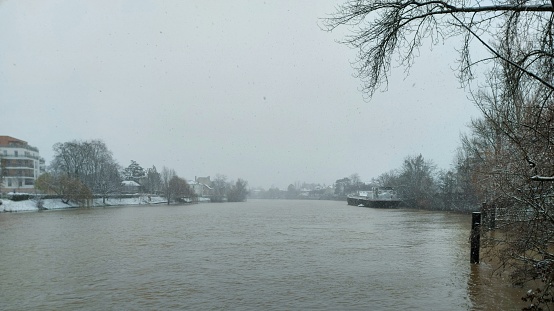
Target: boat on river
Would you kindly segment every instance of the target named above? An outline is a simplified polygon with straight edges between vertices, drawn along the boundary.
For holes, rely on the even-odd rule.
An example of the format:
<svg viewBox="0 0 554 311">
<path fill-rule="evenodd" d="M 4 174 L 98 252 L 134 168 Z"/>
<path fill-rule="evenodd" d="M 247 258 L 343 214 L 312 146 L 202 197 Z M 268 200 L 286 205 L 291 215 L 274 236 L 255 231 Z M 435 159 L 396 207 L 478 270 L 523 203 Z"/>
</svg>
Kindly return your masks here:
<svg viewBox="0 0 554 311">
<path fill-rule="evenodd" d="M 375 208 L 396 208 L 400 205 L 401 201 L 396 192 L 393 188 L 389 187 L 375 187 L 368 191 L 359 191 L 355 194 L 349 195 L 347 197 L 347 201 L 348 205 L 368 207 Z"/>
</svg>

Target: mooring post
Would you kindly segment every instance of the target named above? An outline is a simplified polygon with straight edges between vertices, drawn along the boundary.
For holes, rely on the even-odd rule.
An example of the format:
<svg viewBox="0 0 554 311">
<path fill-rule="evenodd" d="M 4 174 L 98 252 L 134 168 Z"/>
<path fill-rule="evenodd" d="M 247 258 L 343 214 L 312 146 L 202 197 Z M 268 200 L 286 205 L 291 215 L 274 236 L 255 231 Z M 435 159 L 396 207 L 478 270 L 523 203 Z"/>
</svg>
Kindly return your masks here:
<svg viewBox="0 0 554 311">
<path fill-rule="evenodd" d="M 474 264 L 475 263 L 479 263 L 480 238 L 481 213 L 479 212 L 473 212 L 472 215 L 472 225 L 470 237 L 471 241 L 471 250 L 470 263 Z"/>
</svg>

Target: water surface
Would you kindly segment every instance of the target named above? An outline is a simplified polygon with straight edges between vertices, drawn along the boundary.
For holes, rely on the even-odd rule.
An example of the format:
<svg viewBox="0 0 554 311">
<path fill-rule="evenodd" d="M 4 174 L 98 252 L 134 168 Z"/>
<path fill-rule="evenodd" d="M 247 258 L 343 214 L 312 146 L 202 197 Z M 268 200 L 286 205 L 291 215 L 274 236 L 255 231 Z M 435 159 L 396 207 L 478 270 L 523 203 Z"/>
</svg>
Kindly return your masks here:
<svg viewBox="0 0 554 311">
<path fill-rule="evenodd" d="M 205 204 L 182 206 L 137 206 L 23 213 L 0 213 L 0 309 L 9 310 L 272 310 L 517 310 L 519 296 L 499 285 L 490 283 L 487 265 L 470 266 L 469 260 L 470 215 L 397 209 L 389 210 L 348 206 L 345 202 L 321 201 L 254 200 L 243 203 Z"/>
</svg>

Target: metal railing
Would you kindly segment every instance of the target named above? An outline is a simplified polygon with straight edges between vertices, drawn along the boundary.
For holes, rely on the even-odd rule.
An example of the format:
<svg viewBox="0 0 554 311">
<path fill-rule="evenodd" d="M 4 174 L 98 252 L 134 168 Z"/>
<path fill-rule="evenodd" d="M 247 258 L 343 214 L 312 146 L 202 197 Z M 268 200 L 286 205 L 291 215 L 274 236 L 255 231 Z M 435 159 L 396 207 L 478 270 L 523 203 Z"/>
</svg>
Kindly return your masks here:
<svg viewBox="0 0 554 311">
<path fill-rule="evenodd" d="M 29 151 L 39 152 L 39 149 L 36 147 L 30 145 L 22 144 L 13 144 L 9 145 L 5 145 L 1 146 L 0 147 L 4 149 L 5 148 L 16 149 L 14 148 L 24 149 L 31 150 Z"/>
</svg>

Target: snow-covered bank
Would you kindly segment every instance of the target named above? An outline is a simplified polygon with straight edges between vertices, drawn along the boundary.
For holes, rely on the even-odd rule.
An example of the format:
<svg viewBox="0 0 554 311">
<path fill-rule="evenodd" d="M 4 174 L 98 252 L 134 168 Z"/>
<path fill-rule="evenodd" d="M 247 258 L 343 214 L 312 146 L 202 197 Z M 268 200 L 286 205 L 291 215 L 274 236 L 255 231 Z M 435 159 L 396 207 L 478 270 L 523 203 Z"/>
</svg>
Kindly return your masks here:
<svg viewBox="0 0 554 311">
<path fill-rule="evenodd" d="M 167 202 L 164 198 L 156 196 L 152 196 L 149 198 L 145 195 L 140 197 L 124 198 L 107 198 L 104 204 L 102 199 L 94 199 L 92 206 L 95 207 L 113 206 L 134 205 L 138 205 L 157 204 Z M 39 211 L 37 200 L 11 201 L 12 200 L 3 199 L 0 208 L 0 212 L 12 212 L 35 211 Z M 78 207 L 78 205 L 71 202 L 69 204 L 65 204 L 59 199 L 44 199 L 42 202 L 42 207 L 48 210 L 72 208 L 73 207 Z"/>
</svg>

